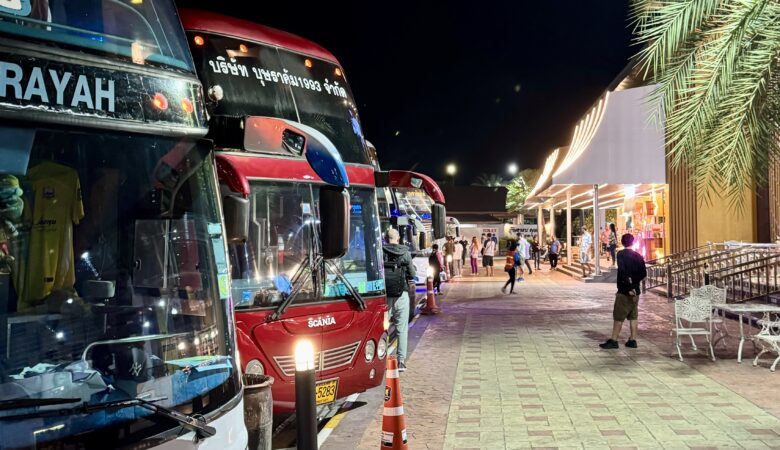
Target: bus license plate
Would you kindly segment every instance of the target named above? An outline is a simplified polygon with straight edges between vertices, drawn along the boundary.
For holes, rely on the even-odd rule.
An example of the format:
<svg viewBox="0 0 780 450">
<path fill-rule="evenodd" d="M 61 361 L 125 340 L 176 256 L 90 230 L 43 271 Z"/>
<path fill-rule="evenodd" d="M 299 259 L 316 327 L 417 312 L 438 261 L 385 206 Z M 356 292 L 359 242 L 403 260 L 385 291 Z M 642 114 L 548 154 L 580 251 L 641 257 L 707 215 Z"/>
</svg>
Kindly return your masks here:
<svg viewBox="0 0 780 450">
<path fill-rule="evenodd" d="M 337 392 L 338 384 L 338 380 L 331 380 L 322 382 L 316 384 L 315 389 L 316 401 L 316 405 L 320 405 L 330 403 L 335 401 Z"/>
</svg>

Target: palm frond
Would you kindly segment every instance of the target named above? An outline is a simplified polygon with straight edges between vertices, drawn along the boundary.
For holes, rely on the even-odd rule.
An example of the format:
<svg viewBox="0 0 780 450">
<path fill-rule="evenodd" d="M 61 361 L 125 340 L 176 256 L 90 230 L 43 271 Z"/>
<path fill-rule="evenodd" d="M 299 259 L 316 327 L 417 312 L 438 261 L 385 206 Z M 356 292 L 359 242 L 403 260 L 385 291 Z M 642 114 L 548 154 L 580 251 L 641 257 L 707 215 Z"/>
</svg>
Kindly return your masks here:
<svg viewBox="0 0 780 450">
<path fill-rule="evenodd" d="M 780 66 L 780 6 L 776 0 L 635 0 L 631 7 L 639 41 L 646 45 L 639 53 L 640 63 L 659 87 L 650 100 L 663 108 L 670 161 L 673 169 L 690 168 L 692 181 L 701 200 L 706 201 L 712 191 L 725 193 L 736 208 L 742 207 L 746 191 L 765 181 L 765 174 L 770 160 L 778 155 L 778 137 L 780 129 L 780 81 L 776 73 Z"/>
</svg>

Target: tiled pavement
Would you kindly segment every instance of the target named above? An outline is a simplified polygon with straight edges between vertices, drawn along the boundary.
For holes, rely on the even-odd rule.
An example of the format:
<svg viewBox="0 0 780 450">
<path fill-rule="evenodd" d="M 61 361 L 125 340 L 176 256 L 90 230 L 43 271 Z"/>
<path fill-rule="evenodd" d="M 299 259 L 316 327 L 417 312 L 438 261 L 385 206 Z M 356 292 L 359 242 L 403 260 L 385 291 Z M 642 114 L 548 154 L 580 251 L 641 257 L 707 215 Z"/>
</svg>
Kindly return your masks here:
<svg viewBox="0 0 780 450">
<path fill-rule="evenodd" d="M 485 449 L 555 447 L 560 448 L 780 448 L 780 374 L 734 362 L 734 340 L 729 341 L 729 350 L 717 349 L 718 363 L 709 362 L 702 351 L 688 353 L 685 364 L 669 357 L 668 321 L 671 311 L 667 301 L 646 295 L 641 304 L 639 349 L 601 350 L 597 346 L 609 328 L 613 286 L 576 283 L 561 275 L 544 272 L 528 278 L 513 297 L 498 293 L 499 281 L 467 279 L 450 285 L 443 298 L 444 314 L 423 319 L 423 332 L 408 363 L 410 368 L 401 379 L 411 448 L 481 448 Z M 368 404 L 342 422 L 322 448 L 378 448 L 381 422 L 381 395 L 367 393 Z"/>
</svg>

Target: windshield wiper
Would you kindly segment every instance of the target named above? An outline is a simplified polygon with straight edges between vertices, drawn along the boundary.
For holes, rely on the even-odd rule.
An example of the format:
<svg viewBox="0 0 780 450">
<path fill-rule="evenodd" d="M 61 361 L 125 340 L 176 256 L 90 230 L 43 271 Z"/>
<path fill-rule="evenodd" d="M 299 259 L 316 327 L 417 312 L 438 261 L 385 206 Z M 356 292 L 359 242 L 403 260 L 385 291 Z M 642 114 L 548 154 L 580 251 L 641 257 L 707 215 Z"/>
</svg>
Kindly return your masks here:
<svg viewBox="0 0 780 450">
<path fill-rule="evenodd" d="M 20 398 L 18 399 L 0 400 L 0 410 L 5 410 L 54 405 L 73 403 L 81 402 L 81 398 Z"/>
<path fill-rule="evenodd" d="M 191 416 L 184 414 L 174 409 L 161 406 L 154 403 L 166 399 L 166 397 L 158 397 L 150 401 L 139 398 L 96 404 L 84 404 L 84 412 L 90 412 L 136 406 L 142 407 L 158 415 L 168 418 L 177 422 L 186 430 L 194 432 L 199 439 L 211 437 L 216 434 L 216 429 L 208 425 L 206 421 L 201 417 Z"/>
<path fill-rule="evenodd" d="M 0 416 L 0 420 L 13 420 L 66 415 L 76 413 L 90 413 L 98 411 L 127 408 L 136 406 L 144 408 L 158 415 L 178 422 L 182 428 L 195 433 L 197 437 L 201 439 L 216 435 L 216 429 L 208 425 L 202 418 L 183 414 L 173 409 L 157 405 L 153 402 L 163 401 L 168 397 L 158 397 L 150 400 L 138 398 L 93 404 L 85 402 L 73 408 L 66 408 L 54 410 L 48 410 L 9 416 Z M 72 399 L 59 399 L 63 403 L 67 403 L 63 400 L 74 400 Z M 37 405 L 23 405 L 17 407 L 32 406 Z"/>
<path fill-rule="evenodd" d="M 291 279 L 293 287 L 292 291 L 284 297 L 284 299 L 273 313 L 269 316 L 268 320 L 271 321 L 277 320 L 288 308 L 302 290 L 305 284 L 303 278 L 307 271 L 312 275 L 317 297 L 321 297 L 322 293 L 317 284 L 320 277 L 317 275 L 321 268 L 335 276 L 337 280 L 343 284 L 349 297 L 357 304 L 358 309 L 362 311 L 366 309 L 366 305 L 365 301 L 359 293 L 347 279 L 342 272 L 332 261 L 323 259 L 321 256 L 316 256 L 311 264 L 308 256 L 307 256 Z"/>
</svg>

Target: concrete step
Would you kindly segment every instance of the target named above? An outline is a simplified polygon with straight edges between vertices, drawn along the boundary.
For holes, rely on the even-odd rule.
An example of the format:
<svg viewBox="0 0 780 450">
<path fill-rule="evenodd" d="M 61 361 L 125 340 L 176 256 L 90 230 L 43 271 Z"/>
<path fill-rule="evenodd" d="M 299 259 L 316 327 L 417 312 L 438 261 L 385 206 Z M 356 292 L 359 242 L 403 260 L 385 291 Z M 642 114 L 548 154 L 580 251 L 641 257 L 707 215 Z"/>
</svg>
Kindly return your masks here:
<svg viewBox="0 0 780 450">
<path fill-rule="evenodd" d="M 601 268 L 602 272 L 600 276 L 593 275 L 587 278 L 583 278 L 582 266 L 578 261 L 570 265 L 558 265 L 558 271 L 579 281 L 583 281 L 587 283 L 616 283 L 617 271 L 609 268 Z M 594 269 L 591 265 L 591 271 Z"/>
</svg>

